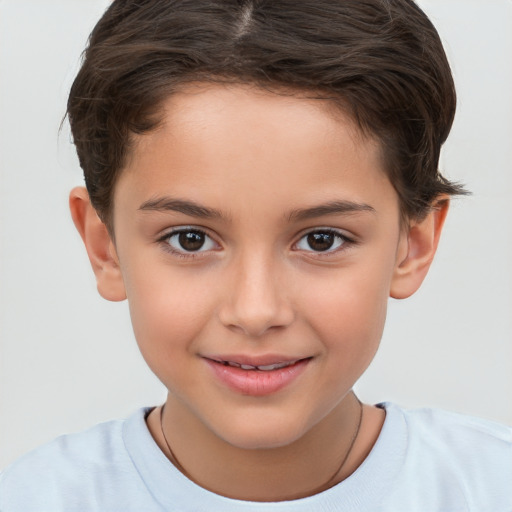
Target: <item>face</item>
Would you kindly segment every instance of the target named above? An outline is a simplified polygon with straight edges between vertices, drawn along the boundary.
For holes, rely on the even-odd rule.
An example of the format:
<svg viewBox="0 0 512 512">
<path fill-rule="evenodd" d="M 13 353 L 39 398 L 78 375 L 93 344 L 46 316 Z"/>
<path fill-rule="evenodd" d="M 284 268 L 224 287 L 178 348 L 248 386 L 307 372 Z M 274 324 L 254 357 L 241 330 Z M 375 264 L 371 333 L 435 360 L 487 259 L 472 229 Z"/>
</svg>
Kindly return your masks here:
<svg viewBox="0 0 512 512">
<path fill-rule="evenodd" d="M 117 253 L 137 340 L 146 362 L 169 390 L 175 409 L 205 426 L 213 434 L 237 447 L 266 448 L 289 444 L 332 415 L 373 358 L 381 338 L 392 280 L 400 259 L 401 243 L 398 197 L 382 169 L 377 145 L 359 134 L 350 120 L 322 101 L 278 95 L 248 87 L 208 85 L 173 95 L 165 104 L 165 121 L 156 131 L 136 138 L 132 156 L 115 186 L 113 218 Z"/>
</svg>

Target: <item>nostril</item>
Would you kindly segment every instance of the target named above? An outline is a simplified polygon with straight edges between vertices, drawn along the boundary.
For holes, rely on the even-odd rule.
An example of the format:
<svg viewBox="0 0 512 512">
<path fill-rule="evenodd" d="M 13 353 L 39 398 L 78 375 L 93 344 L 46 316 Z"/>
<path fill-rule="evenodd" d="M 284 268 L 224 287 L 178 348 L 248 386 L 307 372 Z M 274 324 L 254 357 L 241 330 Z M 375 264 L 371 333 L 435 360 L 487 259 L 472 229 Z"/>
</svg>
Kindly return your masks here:
<svg viewBox="0 0 512 512">
<path fill-rule="evenodd" d="M 218 309 L 219 318 L 223 325 L 229 329 L 239 331 L 250 337 L 260 337 L 270 329 L 281 329 L 289 325 L 294 320 L 294 313 L 290 303 L 282 293 L 285 288 L 275 278 L 275 274 L 272 270 L 272 265 L 266 258 L 264 262 L 260 258 L 257 263 L 249 262 L 232 275 L 232 281 L 226 283 L 226 294 L 225 299 Z"/>
</svg>

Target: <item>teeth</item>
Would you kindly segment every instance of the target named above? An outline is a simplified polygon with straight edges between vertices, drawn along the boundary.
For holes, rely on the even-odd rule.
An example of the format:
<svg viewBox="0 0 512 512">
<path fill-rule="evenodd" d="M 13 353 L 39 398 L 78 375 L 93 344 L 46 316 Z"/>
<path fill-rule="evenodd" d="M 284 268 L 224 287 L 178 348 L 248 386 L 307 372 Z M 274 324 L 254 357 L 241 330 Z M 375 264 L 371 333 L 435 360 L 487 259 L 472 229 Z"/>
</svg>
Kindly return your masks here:
<svg viewBox="0 0 512 512">
<path fill-rule="evenodd" d="M 267 371 L 271 371 L 284 368 L 290 366 L 294 365 L 297 361 L 297 360 L 294 361 L 284 362 L 267 365 L 261 365 L 257 366 L 242 364 L 236 362 L 228 361 L 218 361 L 225 366 L 229 366 L 237 368 L 240 368 L 244 370 L 254 370 Z"/>
<path fill-rule="evenodd" d="M 227 361 L 222 362 L 224 365 L 243 369 L 244 370 L 251 370 L 270 371 L 279 369 L 287 367 L 292 365 L 296 363 L 296 361 L 279 363 L 267 365 L 253 366 L 254 365 L 240 364 L 235 362 Z"/>
<path fill-rule="evenodd" d="M 288 362 L 284 363 L 280 363 L 269 365 L 258 366 L 257 368 L 260 370 L 265 371 L 269 371 L 283 368 L 289 366 L 293 364 L 293 362 Z"/>
</svg>

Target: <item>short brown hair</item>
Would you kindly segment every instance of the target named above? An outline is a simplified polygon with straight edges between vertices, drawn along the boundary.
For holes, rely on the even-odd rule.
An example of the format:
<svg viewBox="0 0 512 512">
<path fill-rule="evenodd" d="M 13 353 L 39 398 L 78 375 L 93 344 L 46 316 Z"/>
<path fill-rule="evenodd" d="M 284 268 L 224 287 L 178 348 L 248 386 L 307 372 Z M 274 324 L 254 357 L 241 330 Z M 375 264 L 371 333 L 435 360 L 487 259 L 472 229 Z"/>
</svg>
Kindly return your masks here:
<svg viewBox="0 0 512 512">
<path fill-rule="evenodd" d="M 92 32 L 82 65 L 70 91 L 68 113 L 74 140 L 92 203 L 103 220 L 109 225 L 114 185 L 129 151 L 132 134 L 142 134 L 154 129 L 159 123 L 159 107 L 165 98 L 187 83 L 201 81 L 248 83 L 276 90 L 305 91 L 328 98 L 347 112 L 364 132 L 380 142 L 386 171 L 399 196 L 403 215 L 412 218 L 422 217 L 440 194 L 464 194 L 464 188 L 443 178 L 438 169 L 440 150 L 449 133 L 455 112 L 456 96 L 450 68 L 437 31 L 413 0 L 114 0 Z"/>
</svg>

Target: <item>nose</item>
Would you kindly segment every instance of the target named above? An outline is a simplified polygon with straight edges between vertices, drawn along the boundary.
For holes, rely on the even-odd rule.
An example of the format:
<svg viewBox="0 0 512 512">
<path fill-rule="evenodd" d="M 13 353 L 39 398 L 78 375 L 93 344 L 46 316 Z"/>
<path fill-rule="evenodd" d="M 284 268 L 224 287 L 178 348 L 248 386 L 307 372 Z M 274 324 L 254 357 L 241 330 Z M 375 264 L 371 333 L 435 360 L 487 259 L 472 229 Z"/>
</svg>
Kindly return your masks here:
<svg viewBox="0 0 512 512">
<path fill-rule="evenodd" d="M 249 337 L 255 338 L 260 337 L 269 331 L 286 327 L 294 321 L 294 311 L 291 303 L 287 295 L 289 291 L 282 276 L 276 266 L 267 258 L 262 255 L 251 255 L 236 265 L 231 274 L 226 289 L 225 299 L 219 310 L 219 318 L 226 327 L 239 331 Z"/>
</svg>

